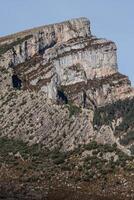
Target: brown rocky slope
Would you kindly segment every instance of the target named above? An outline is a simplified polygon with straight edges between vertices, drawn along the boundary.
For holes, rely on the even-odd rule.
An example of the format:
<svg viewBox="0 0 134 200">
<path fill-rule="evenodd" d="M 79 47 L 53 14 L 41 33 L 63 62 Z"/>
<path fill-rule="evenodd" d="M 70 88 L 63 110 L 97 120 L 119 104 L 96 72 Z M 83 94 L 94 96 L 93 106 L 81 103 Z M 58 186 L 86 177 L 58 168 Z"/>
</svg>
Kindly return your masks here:
<svg viewBox="0 0 134 200">
<path fill-rule="evenodd" d="M 92 196 L 92 192 L 85 181 L 92 187 L 96 180 L 97 186 L 93 192 L 93 194 L 104 196 L 111 189 L 111 195 L 115 195 L 120 191 L 123 196 L 123 188 L 127 188 L 124 195 L 131 194 L 127 197 L 132 199 L 133 193 L 132 180 L 128 170 L 133 171 L 134 135 L 134 125 L 133 121 L 134 113 L 134 91 L 127 76 L 123 75 L 118 72 L 116 51 L 116 46 L 114 42 L 104 39 L 97 38 L 91 34 L 89 19 L 83 18 L 79 18 L 56 24 L 41 27 L 21 32 L 13 35 L 0 38 L 0 120 L 1 152 L 1 168 L 2 172 L 6 170 L 7 174 L 0 179 L 6 185 L 9 179 L 17 187 L 24 183 L 24 190 L 37 189 L 33 180 L 27 180 L 25 185 L 25 177 L 30 173 L 30 177 L 39 179 L 39 191 L 45 183 L 47 195 L 50 190 L 50 196 L 58 190 L 57 195 L 61 188 L 71 192 L 69 185 L 73 188 L 73 193 L 78 191 L 79 195 L 85 191 L 85 200 L 87 194 Z M 29 154 L 21 149 L 31 148 L 37 145 L 38 147 L 37 155 L 41 154 L 41 158 L 35 157 L 35 161 L 31 149 Z M 60 188 L 56 190 L 55 177 L 56 172 Z M 102 185 L 105 179 L 107 180 L 107 188 L 102 189 Z M 116 190 L 113 185 L 116 181 L 120 183 Z M 23 141 L 19 148 L 15 141 Z M 53 173 L 45 173 L 52 168 Z M 47 183 L 53 187 L 46 188 Z M 123 179 L 129 187 L 125 187 Z M 77 182 L 77 190 L 73 185 Z M 32 168 L 35 163 L 37 170 Z M 53 156 L 53 151 L 58 152 Z M 46 150 L 48 155 L 44 157 Z M 4 163 L 4 155 L 7 159 Z M 13 171 L 15 175 L 10 177 Z M 38 198 L 50 198 L 42 196 Z M 34 199 L 38 197 L 26 197 Z M 15 195 L 18 192 L 16 187 Z M 26 164 L 26 168 L 21 167 Z M 15 145 L 16 149 L 12 152 Z M 43 181 L 40 176 L 44 177 Z M 16 154 L 20 156 L 16 158 Z M 43 156 L 45 160 L 42 161 Z"/>
</svg>

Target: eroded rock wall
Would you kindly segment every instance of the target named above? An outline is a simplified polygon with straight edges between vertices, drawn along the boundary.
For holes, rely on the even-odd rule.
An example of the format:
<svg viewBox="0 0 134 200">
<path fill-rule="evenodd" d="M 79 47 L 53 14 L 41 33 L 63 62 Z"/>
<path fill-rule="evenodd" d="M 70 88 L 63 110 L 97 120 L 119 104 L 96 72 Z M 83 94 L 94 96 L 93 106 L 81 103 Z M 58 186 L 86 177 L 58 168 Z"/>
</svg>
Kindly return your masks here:
<svg viewBox="0 0 134 200">
<path fill-rule="evenodd" d="M 1 38 L 1 49 L 0 66 L 7 69 L 11 68 L 13 72 L 19 76 L 22 80 L 23 86 L 24 89 L 37 90 L 35 91 L 42 90 L 47 97 L 56 100 L 57 96 L 57 88 L 62 85 L 67 86 L 83 82 L 87 83 L 91 79 L 105 77 L 117 72 L 117 68 L 116 47 L 112 41 L 108 41 L 104 39 L 99 39 L 92 36 L 90 29 L 90 23 L 88 19 L 84 18 L 78 18 L 80 19 L 75 19 L 61 23 L 42 27 L 19 33 L 5 38 Z"/>
<path fill-rule="evenodd" d="M 84 144 L 94 140 L 103 143 L 117 143 L 118 146 L 126 152 L 130 146 L 125 147 L 119 143 L 119 137 L 114 135 L 114 130 L 119 124 L 123 117 L 118 118 L 118 112 L 116 120 L 112 118 L 111 125 L 107 124 L 101 124 L 101 127 L 95 128 L 93 123 L 95 110 L 100 107 L 104 107 L 117 101 L 131 98 L 132 99 L 134 95 L 134 91 L 127 76 L 123 75 L 118 72 L 116 46 L 114 42 L 104 39 L 100 39 L 92 36 L 90 29 L 90 23 L 88 19 L 84 18 L 79 18 L 56 24 L 41 27 L 29 30 L 12 35 L 0 38 L 0 111 L 0 136 L 5 136 L 22 139 L 30 144 L 39 143 L 43 143 L 45 147 L 52 148 L 59 146 L 65 150 L 75 149 L 80 144 Z M 13 76 L 21 83 L 18 88 L 13 88 L 14 84 L 12 82 Z"/>
</svg>

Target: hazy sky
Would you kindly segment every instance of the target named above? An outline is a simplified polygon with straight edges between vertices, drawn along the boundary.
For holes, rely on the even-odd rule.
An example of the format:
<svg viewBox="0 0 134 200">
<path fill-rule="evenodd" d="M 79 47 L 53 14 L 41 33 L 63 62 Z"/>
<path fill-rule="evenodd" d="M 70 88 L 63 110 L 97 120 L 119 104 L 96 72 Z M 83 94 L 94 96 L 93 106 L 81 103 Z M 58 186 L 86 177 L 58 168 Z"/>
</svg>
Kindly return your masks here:
<svg viewBox="0 0 134 200">
<path fill-rule="evenodd" d="M 100 37 L 106 38 L 115 41 L 118 49 L 118 65 L 120 72 L 121 72 L 129 76 L 134 86 L 134 0 L 0 0 L 0 36 L 12 33 L 25 29 L 51 23 L 58 22 L 71 18 L 75 18 L 83 16 L 89 18 L 91 22 L 91 28 L 93 35 Z"/>
</svg>

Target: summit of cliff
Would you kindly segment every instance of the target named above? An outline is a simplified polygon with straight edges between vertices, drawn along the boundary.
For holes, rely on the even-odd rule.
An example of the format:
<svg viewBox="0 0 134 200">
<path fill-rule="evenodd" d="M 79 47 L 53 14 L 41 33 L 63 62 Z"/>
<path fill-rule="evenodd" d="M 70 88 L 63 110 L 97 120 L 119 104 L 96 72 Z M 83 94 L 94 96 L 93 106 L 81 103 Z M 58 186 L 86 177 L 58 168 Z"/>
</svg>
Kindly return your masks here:
<svg viewBox="0 0 134 200">
<path fill-rule="evenodd" d="M 42 143 L 49 148 L 53 148 L 58 146 L 66 150 L 73 149 L 80 144 L 84 144 L 93 140 L 103 143 L 116 143 L 120 149 L 130 154 L 130 149 L 133 143 L 133 139 L 126 146 L 120 142 L 130 131 L 131 127 L 128 127 L 121 135 L 116 133 L 116 131 L 124 119 L 125 113 L 120 104 L 126 104 L 126 101 L 133 103 L 134 91 L 128 77 L 119 73 L 117 62 L 116 46 L 114 42 L 106 39 L 98 38 L 92 35 L 90 28 L 90 21 L 86 18 L 78 18 L 55 24 L 43 26 L 14 34 L 0 38 L 0 75 L 1 105 L 0 109 L 2 114 L 0 119 L 1 129 L 1 136 L 6 136 L 20 138 L 27 141 L 31 144 L 36 143 Z M 107 115 L 109 123 L 104 119 Z M 113 105 L 116 107 L 116 103 L 118 107 L 115 111 Z M 105 108 L 111 110 L 111 115 Z"/>
</svg>

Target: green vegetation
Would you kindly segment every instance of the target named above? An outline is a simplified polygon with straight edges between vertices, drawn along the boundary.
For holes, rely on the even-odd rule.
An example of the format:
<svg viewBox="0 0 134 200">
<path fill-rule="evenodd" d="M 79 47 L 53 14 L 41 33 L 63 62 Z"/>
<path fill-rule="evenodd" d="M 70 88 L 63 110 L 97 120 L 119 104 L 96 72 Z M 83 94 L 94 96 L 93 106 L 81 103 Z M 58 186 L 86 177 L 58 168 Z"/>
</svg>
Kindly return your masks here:
<svg viewBox="0 0 134 200">
<path fill-rule="evenodd" d="M 67 107 L 69 111 L 69 117 L 72 118 L 70 117 L 75 116 L 81 112 L 80 106 L 79 108 L 78 106 L 73 104 L 74 103 L 69 102 L 67 106 Z"/>
<path fill-rule="evenodd" d="M 112 120 L 117 118 L 122 117 L 123 119 L 121 123 L 117 128 L 116 126 L 116 132 L 127 131 L 129 127 L 134 127 L 134 99 L 127 99 L 125 100 L 120 100 L 112 104 L 109 104 L 104 107 L 96 108 L 95 113 L 94 111 L 94 116 L 93 123 L 94 127 L 99 127 L 105 124 L 106 125 L 111 125 Z"/>
<path fill-rule="evenodd" d="M 90 180 L 101 176 L 104 177 L 108 174 L 110 173 L 114 173 L 120 168 L 124 168 L 122 169 L 127 170 L 128 168 L 128 161 L 131 161 L 133 158 L 127 155 L 120 150 L 118 149 L 116 144 L 111 145 L 107 144 L 101 145 L 103 144 L 98 144 L 94 141 L 93 141 L 88 144 L 84 146 L 85 149 L 92 152 L 91 154 L 87 155 L 87 157 L 85 158 L 82 170 L 84 174 L 83 176 L 83 180 L 88 181 Z M 105 155 L 109 155 L 108 157 Z"/>
<path fill-rule="evenodd" d="M 45 173 L 46 178 L 50 179 L 57 173 L 62 173 L 66 171 L 70 172 L 69 178 L 77 182 L 82 180 L 87 181 L 101 177 L 105 178 L 108 174 L 115 173 L 121 168 L 124 170 L 134 170 L 133 158 L 128 156 L 122 152 L 118 149 L 116 144 L 111 145 L 105 144 L 106 145 L 98 144 L 95 140 L 86 145 L 82 145 L 78 148 L 72 151 L 68 152 L 64 152 L 57 148 L 56 148 L 51 151 L 43 148 L 42 144 L 37 144 L 29 146 L 25 142 L 18 140 L 13 140 L 5 137 L 0 139 L 0 167 L 3 163 L 12 168 L 20 172 L 24 175 L 26 173 L 31 172 L 35 175 L 29 176 L 28 181 L 32 182 L 39 179 L 38 175 L 35 173 L 40 172 Z M 85 150 L 90 152 L 85 157 L 81 157 L 83 152 L 85 152 Z M 78 174 L 73 176 L 70 174 L 76 174 L 74 173 Z"/>
<path fill-rule="evenodd" d="M 115 144 L 111 145 L 107 144 L 102 145 L 104 144 L 99 144 L 95 141 L 91 141 L 91 142 L 85 145 L 84 148 L 87 150 L 95 150 L 96 149 L 100 152 L 104 152 L 102 153 L 106 152 L 104 153 L 109 152 L 113 152 L 117 150 L 117 145 Z"/>
<path fill-rule="evenodd" d="M 55 149 L 50 153 L 50 157 L 53 161 L 53 163 L 58 165 L 64 163 L 65 160 L 67 155 L 66 154 L 65 152 L 60 152 L 59 149 Z"/>
<path fill-rule="evenodd" d="M 47 150 L 42 148 L 42 145 L 38 144 L 37 144 L 30 146 L 26 143 L 20 140 L 15 140 L 4 137 L 2 138 L 0 138 L 0 163 L 4 162 L 3 161 L 3 160 L 8 163 L 10 163 L 11 160 L 13 162 L 15 158 L 15 154 L 19 153 L 24 160 L 26 159 L 30 159 L 32 163 L 33 166 L 35 166 L 39 163 L 43 163 L 45 158 L 47 158 L 52 160 L 54 164 L 58 165 L 64 163 L 65 160 L 67 156 L 68 155 L 64 152 L 60 152 L 58 148 L 54 149 L 55 150 L 49 151 Z M 10 156 L 10 154 L 13 155 L 13 156 Z"/>
<path fill-rule="evenodd" d="M 127 131 L 130 126 L 130 128 L 134 127 L 134 99 L 130 99 L 132 100 L 125 101 L 123 116 L 123 120 L 121 124 L 117 127 L 117 131 Z"/>
<path fill-rule="evenodd" d="M 91 141 L 91 142 L 86 145 L 85 144 L 85 149 L 88 150 L 97 149 L 98 145 L 96 141 Z"/>
<path fill-rule="evenodd" d="M 39 145 L 35 145 L 29 146 L 27 144 L 20 140 L 15 140 L 9 139 L 5 137 L 1 137 L 3 138 L 0 138 L 0 154 L 1 156 L 6 158 L 6 156 L 8 157 L 10 153 L 15 154 L 19 152 L 24 159 L 27 159 L 28 157 L 39 156 L 38 154 L 42 155 L 41 154 L 41 150 L 39 149 Z"/>
<path fill-rule="evenodd" d="M 134 155 L 134 146 L 133 144 L 130 148 L 131 154 Z"/>
<path fill-rule="evenodd" d="M 125 136 L 120 140 L 120 143 L 123 145 L 127 145 L 132 142 L 134 141 L 134 131 L 131 131 L 127 132 Z"/>
<path fill-rule="evenodd" d="M 19 44 L 21 44 L 25 41 L 33 37 L 33 35 L 28 35 L 23 38 L 17 38 L 17 40 L 9 44 L 4 44 L 0 46 L 0 56 L 5 53 L 9 50 L 13 48 L 15 46 Z"/>
</svg>

